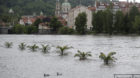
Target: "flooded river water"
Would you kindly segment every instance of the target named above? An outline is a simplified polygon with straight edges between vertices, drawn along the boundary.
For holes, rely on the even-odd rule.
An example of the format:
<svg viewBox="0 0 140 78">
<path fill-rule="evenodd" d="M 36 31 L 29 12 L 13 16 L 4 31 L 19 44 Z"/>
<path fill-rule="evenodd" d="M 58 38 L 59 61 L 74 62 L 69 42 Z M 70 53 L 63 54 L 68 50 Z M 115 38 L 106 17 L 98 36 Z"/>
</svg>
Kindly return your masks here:
<svg viewBox="0 0 140 78">
<path fill-rule="evenodd" d="M 140 36 L 100 36 L 86 35 L 82 36 L 74 35 L 0 35 L 0 78 L 44 78 L 44 73 L 49 74 L 50 74 L 50 76 L 45 78 L 111 78 L 115 77 L 112 75 L 117 74 L 140 74 Z M 18 49 L 18 45 L 22 42 L 24 42 L 29 45 L 36 44 L 41 47 L 41 44 L 46 44 L 50 45 L 51 48 L 48 54 L 42 54 L 41 51 L 33 52 L 27 49 L 25 51 L 21 51 Z M 117 53 L 115 56 L 117 59 L 115 63 L 109 66 L 104 66 L 103 61 L 99 59 L 99 56 L 100 52 L 104 52 L 106 55 L 108 52 L 112 52 L 112 51 Z M 91 57 L 87 60 L 83 61 L 79 61 L 78 58 L 74 58 L 74 54 L 77 53 L 77 50 L 85 51 L 86 52 L 90 51 L 92 53 L 92 57 Z M 72 46 L 73 48 L 69 50 L 69 54 L 66 56 L 61 57 L 57 52 L 56 48 L 59 44 L 61 46 L 65 45 Z M 13 42 L 13 44 L 12 48 L 5 48 L 4 43 L 6 42 Z M 62 76 L 56 76 L 56 72 L 62 73 Z"/>
</svg>

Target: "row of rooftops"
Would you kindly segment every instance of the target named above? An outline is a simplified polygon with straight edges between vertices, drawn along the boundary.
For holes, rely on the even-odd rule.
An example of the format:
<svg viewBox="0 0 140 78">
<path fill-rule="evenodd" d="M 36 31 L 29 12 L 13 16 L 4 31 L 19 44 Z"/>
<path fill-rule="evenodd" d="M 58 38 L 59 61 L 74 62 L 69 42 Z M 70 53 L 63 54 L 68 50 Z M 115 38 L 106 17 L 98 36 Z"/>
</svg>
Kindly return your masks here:
<svg viewBox="0 0 140 78">
<path fill-rule="evenodd" d="M 119 1 L 121 2 L 112 2 L 112 5 L 114 9 L 117 8 L 123 9 L 124 8 L 130 8 L 134 5 L 139 8 L 140 8 L 140 3 L 134 3 L 130 2 L 130 3 L 123 1 Z M 105 9 L 110 6 L 110 3 L 97 2 L 96 1 L 94 6 L 88 6 L 87 8 L 92 11 L 96 11 L 96 10 L 101 8 L 104 9 Z M 81 6 L 78 6 L 70 10 L 70 11 L 74 11 L 76 9 L 81 7 L 82 6 L 84 5 L 79 5 Z"/>
<path fill-rule="evenodd" d="M 48 16 L 48 17 L 47 16 L 32 16 L 32 15 L 26 15 L 26 16 L 22 16 L 19 22 L 19 24 L 22 21 L 21 25 L 23 23 L 24 26 L 25 24 L 33 24 L 38 19 L 44 20 L 45 22 L 42 23 L 40 23 L 41 25 L 45 25 L 46 23 L 45 22 L 50 22 L 52 18 L 52 16 Z M 66 25 L 66 22 L 65 19 L 63 19 L 62 17 L 58 17 L 58 19 L 63 25 Z M 48 23 L 47 24 L 48 24 Z"/>
</svg>

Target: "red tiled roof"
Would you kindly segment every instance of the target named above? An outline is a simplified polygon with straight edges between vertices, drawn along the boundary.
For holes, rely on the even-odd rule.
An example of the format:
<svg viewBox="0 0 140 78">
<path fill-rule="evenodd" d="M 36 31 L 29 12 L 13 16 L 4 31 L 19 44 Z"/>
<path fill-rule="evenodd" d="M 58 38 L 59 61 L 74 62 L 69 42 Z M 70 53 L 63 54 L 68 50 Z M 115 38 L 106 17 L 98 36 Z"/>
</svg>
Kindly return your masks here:
<svg viewBox="0 0 140 78">
<path fill-rule="evenodd" d="M 38 19 L 44 19 L 46 17 L 44 16 L 34 16 L 36 17 L 32 16 L 22 16 L 21 19 L 21 21 L 22 19 L 25 24 L 26 22 L 27 24 L 28 20 L 32 22 L 33 23 Z"/>
<path fill-rule="evenodd" d="M 96 8 L 94 7 L 88 7 L 88 9 L 92 11 L 96 11 Z"/>
</svg>

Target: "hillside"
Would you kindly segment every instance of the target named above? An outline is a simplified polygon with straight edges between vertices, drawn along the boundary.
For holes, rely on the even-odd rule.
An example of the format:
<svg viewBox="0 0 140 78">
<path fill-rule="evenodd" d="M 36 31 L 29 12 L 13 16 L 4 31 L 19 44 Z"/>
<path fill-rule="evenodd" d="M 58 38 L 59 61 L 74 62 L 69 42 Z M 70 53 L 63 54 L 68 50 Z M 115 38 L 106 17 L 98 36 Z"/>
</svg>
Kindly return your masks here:
<svg viewBox="0 0 140 78">
<path fill-rule="evenodd" d="M 34 14 L 33 13 L 34 11 L 37 15 L 38 14 L 42 11 L 43 11 L 45 15 L 53 15 L 55 10 L 55 6 L 56 0 L 0 0 L 0 14 L 1 14 L 5 13 L 4 14 L 8 13 L 9 8 L 12 8 L 15 12 L 15 14 L 24 15 Z M 94 4 L 94 0 L 81 0 L 82 3 L 82 5 L 87 5 L 85 6 L 92 5 Z M 80 1 L 80 0 L 69 0 L 70 4 L 71 2 L 72 7 L 76 7 L 74 6 L 79 5 Z M 61 4 L 64 0 L 60 0 Z"/>
</svg>

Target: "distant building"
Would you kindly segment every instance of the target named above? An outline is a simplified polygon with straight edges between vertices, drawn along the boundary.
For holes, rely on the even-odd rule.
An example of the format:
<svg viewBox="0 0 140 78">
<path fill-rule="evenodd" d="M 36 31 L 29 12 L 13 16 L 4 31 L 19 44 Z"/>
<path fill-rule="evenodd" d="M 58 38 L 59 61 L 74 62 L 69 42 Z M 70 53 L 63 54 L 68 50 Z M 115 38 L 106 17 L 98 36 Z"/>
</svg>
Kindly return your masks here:
<svg viewBox="0 0 140 78">
<path fill-rule="evenodd" d="M 0 28 L 0 34 L 8 34 L 8 32 L 10 28 L 11 27 L 5 26 L 1 27 Z"/>
<path fill-rule="evenodd" d="M 47 34 L 51 33 L 51 29 L 49 23 L 45 22 L 47 23 L 40 23 L 38 28 L 39 32 L 39 34 Z"/>
<path fill-rule="evenodd" d="M 125 14 L 129 12 L 131 8 L 131 7 L 135 5 L 139 10 L 140 12 L 140 3 L 136 3 L 134 0 L 133 4 L 131 1 L 130 4 L 128 0 L 127 1 L 123 1 L 113 0 L 111 3 L 112 3 L 112 7 L 113 13 L 116 13 L 117 11 L 121 11 Z M 110 3 L 103 3 L 98 1 L 96 1 L 95 4 L 96 12 L 98 12 L 100 10 L 106 10 L 110 5 Z"/>
<path fill-rule="evenodd" d="M 24 25 L 29 25 L 33 24 L 36 20 L 36 17 L 32 16 L 22 16 L 19 22 L 19 24 Z"/>
<path fill-rule="evenodd" d="M 34 16 L 30 15 L 32 16 L 26 15 L 28 16 L 22 16 L 19 22 L 19 24 L 24 25 L 30 25 L 34 23 L 37 19 L 44 19 L 46 17 L 42 15 L 44 13 L 40 13 L 42 14 L 39 16 Z"/>
<path fill-rule="evenodd" d="M 55 16 L 59 17 L 63 17 L 67 22 L 68 18 L 69 17 L 67 17 L 69 12 L 71 9 L 71 4 L 67 1 L 69 0 L 65 0 L 62 4 L 61 6 L 61 3 L 58 1 L 60 0 L 57 0 L 56 3 L 56 5 Z"/>
<path fill-rule="evenodd" d="M 85 12 L 87 15 L 87 29 L 91 29 L 92 27 L 92 9 L 94 12 L 95 8 L 91 8 L 90 6 L 90 8 L 83 6 L 77 6 L 77 7 L 70 10 L 68 14 L 68 22 L 67 20 L 68 25 L 67 23 L 68 27 L 76 29 L 75 28 L 75 19 L 78 15 L 80 13 Z"/>
<path fill-rule="evenodd" d="M 0 21 L 0 34 L 8 34 L 10 29 L 12 28 L 9 27 L 9 23 L 6 23 L 1 20 Z"/>
<path fill-rule="evenodd" d="M 112 7 L 113 14 L 114 13 L 118 12 L 116 11 L 121 11 L 121 10 L 118 0 L 113 0 L 112 4 L 110 6 L 110 3 L 104 3 L 96 1 L 95 4 L 96 12 L 101 11 L 99 10 L 103 10 L 103 11 L 110 7 Z"/>
<path fill-rule="evenodd" d="M 91 29 L 93 27 L 92 24 L 92 12 L 97 12 L 101 10 L 103 10 L 103 11 L 110 7 L 111 7 L 113 13 L 114 15 L 117 11 L 121 11 L 125 14 L 129 12 L 131 8 L 131 7 L 135 5 L 139 10 L 140 12 L 140 3 L 136 3 L 135 0 L 132 1 L 134 2 L 129 2 L 129 0 L 125 1 L 113 0 L 110 2 L 103 2 L 96 0 L 95 0 L 94 5 L 95 6 L 87 6 L 89 7 L 83 6 L 80 4 L 80 6 L 77 6 L 71 9 L 71 6 L 69 2 L 67 1 L 69 0 L 65 0 L 64 3 L 63 2 L 61 6 L 61 2 L 60 4 L 59 0 L 57 0 L 56 5 L 55 15 L 60 18 L 61 16 L 67 23 L 66 25 L 71 28 L 74 28 L 75 30 L 75 19 L 78 15 L 80 13 L 85 12 L 87 15 L 87 29 Z"/>
</svg>

